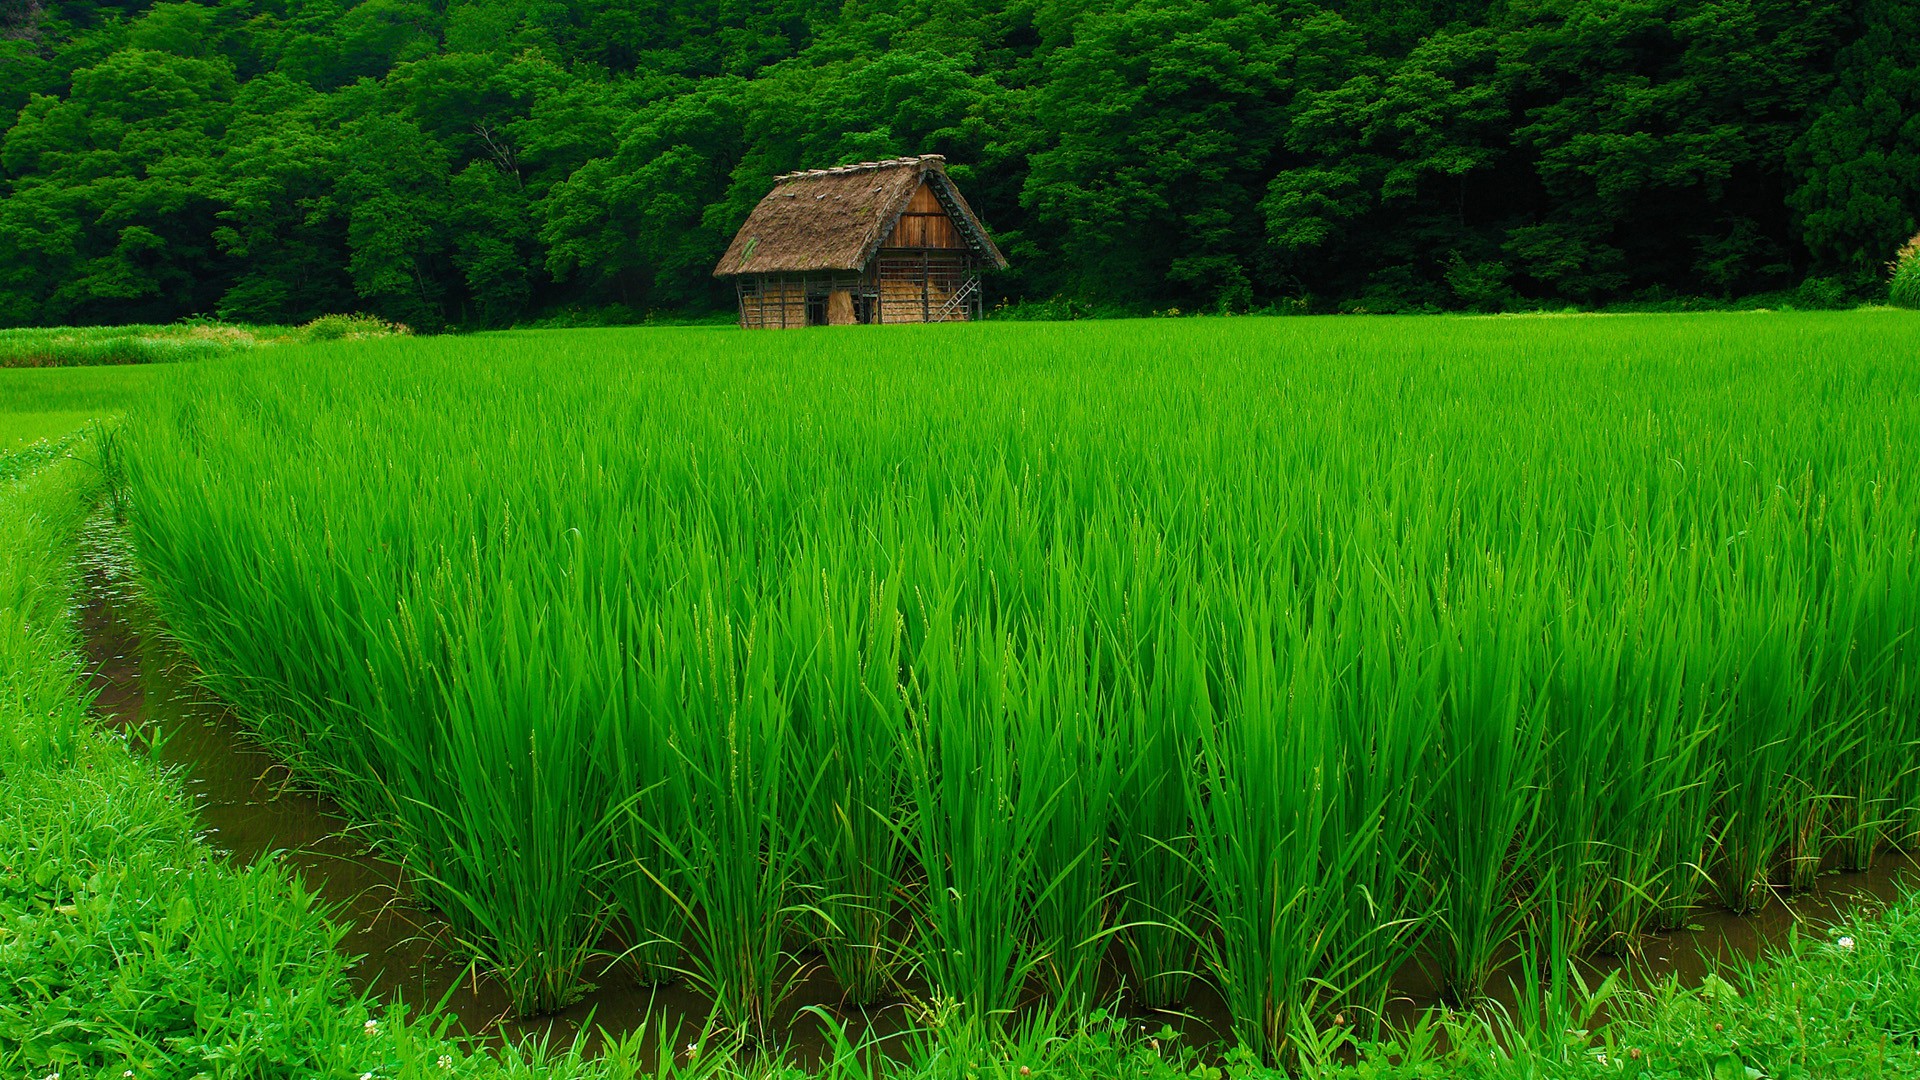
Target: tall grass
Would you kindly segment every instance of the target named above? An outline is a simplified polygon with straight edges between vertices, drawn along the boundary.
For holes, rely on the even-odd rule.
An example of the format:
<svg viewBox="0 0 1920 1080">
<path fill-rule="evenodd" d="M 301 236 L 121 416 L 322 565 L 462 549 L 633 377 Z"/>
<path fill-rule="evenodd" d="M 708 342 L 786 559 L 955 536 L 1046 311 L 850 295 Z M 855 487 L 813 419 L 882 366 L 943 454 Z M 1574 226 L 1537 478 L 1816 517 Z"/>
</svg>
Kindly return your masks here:
<svg viewBox="0 0 1920 1080">
<path fill-rule="evenodd" d="M 994 623 L 961 623 L 953 616 L 950 601 L 931 598 L 926 638 L 914 666 L 912 744 L 907 757 L 912 806 L 910 847 L 924 875 L 918 966 L 935 996 L 933 1011 L 954 1010 L 972 1024 L 999 1023 L 1011 1015 L 1041 958 L 1030 942 L 1035 899 L 1045 900 L 1045 887 L 1035 891 L 1036 842 L 1060 795 L 1019 777 L 1015 708 L 1020 689 L 1011 640 Z"/>
<path fill-rule="evenodd" d="M 1889 287 L 1889 301 L 1893 306 L 1920 310 L 1920 235 L 1916 235 L 1900 248 L 1888 265 L 1891 276 Z"/>
<path fill-rule="evenodd" d="M 906 702 L 899 684 L 901 633 L 897 579 L 846 575 L 837 580 L 823 567 L 817 575 L 806 571 L 790 595 L 787 610 L 788 653 L 797 660 L 796 751 L 814 782 L 806 808 L 805 876 L 815 889 L 813 934 L 826 962 L 850 1001 L 864 1006 L 886 995 L 901 957 L 895 931 L 905 897 L 906 858 L 897 825 L 904 809 L 903 756 L 907 747 Z"/>
<path fill-rule="evenodd" d="M 1117 838 L 1115 875 L 1122 893 L 1117 925 L 1139 1001 L 1149 1008 L 1167 1008 L 1184 999 L 1195 973 L 1202 879 L 1193 849 L 1187 780 L 1199 768 L 1200 738 L 1214 724 L 1207 665 L 1196 611 L 1178 608 L 1157 574 L 1142 574 L 1126 605 L 1119 632 L 1124 650 L 1117 669 L 1125 674 L 1116 683 L 1116 748 L 1123 758 L 1115 782 L 1113 819 Z"/>
<path fill-rule="evenodd" d="M 1115 985 L 1149 1007 L 1179 1007 L 1197 973 L 1226 996 L 1240 1036 L 1276 1060 L 1321 1044 L 1332 1017 L 1377 1017 L 1399 976 L 1430 960 L 1453 997 L 1475 999 L 1515 953 L 1623 951 L 1710 901 L 1741 909 L 1920 833 L 1914 645 L 1920 330 L 1901 312 L 1836 315 L 995 325 L 756 335 L 664 330 L 338 344 L 182 371 L 127 428 L 128 509 L 145 565 L 175 633 L 297 771 L 373 823 L 524 1011 L 562 1004 L 609 940 L 649 979 L 691 976 L 743 1036 L 777 1039 L 783 1002 L 817 951 L 853 1004 L 917 995 L 928 1016 L 996 1026 L 1043 1002 L 1052 1016 L 1089 1013 Z"/>
<path fill-rule="evenodd" d="M 759 624 L 736 626 L 707 593 L 690 616 L 670 618 L 658 658 L 679 668 L 685 713 L 678 736 L 689 789 L 684 833 L 676 846 L 664 828 L 656 833 L 684 885 L 678 897 L 694 943 L 690 971 L 714 1001 L 719 1018 L 741 1037 L 758 1045 L 772 1040 L 778 1010 L 800 975 L 787 947 L 788 927 L 805 906 L 799 875 L 808 841 L 799 811 L 811 800 L 819 773 L 800 766 L 790 722 L 789 682 L 767 633 Z"/>
</svg>

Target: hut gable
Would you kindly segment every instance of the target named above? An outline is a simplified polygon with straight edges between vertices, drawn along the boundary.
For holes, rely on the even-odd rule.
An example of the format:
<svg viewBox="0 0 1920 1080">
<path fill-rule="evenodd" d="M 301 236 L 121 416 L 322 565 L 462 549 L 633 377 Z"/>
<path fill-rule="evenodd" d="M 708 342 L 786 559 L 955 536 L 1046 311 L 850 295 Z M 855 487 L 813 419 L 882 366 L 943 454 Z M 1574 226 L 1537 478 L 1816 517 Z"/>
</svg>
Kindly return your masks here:
<svg viewBox="0 0 1920 1080">
<path fill-rule="evenodd" d="M 923 181 L 896 220 L 890 235 L 882 241 L 881 248 L 901 248 L 968 249 L 970 244 L 939 198 L 934 186 Z"/>
<path fill-rule="evenodd" d="M 945 159 L 937 154 L 784 174 L 753 211 L 714 270 L 715 277 L 863 270 L 881 247 L 952 247 L 968 249 L 993 266 L 1005 267 L 1006 261 L 945 173 Z"/>
</svg>

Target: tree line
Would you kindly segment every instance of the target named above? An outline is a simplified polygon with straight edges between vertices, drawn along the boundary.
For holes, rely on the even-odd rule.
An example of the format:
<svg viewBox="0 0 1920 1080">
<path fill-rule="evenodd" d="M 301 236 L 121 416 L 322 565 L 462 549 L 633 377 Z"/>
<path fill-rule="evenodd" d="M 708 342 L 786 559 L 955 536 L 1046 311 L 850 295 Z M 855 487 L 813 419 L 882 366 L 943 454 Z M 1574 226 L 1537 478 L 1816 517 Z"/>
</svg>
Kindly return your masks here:
<svg viewBox="0 0 1920 1080">
<path fill-rule="evenodd" d="M 1060 310 L 1475 310 L 1719 300 L 1786 291 L 1802 303 L 1834 303 L 1884 290 L 1886 259 L 1916 228 L 1920 174 L 1920 0 L 683 0 L 667 5 L 611 0 L 0 0 L 0 325 L 164 321 L 194 314 L 268 323 L 360 310 L 427 328 L 723 310 L 731 295 L 709 277 L 713 261 L 778 172 L 902 154 L 940 152 L 1013 263 L 993 284 L 1007 299 Z"/>
</svg>

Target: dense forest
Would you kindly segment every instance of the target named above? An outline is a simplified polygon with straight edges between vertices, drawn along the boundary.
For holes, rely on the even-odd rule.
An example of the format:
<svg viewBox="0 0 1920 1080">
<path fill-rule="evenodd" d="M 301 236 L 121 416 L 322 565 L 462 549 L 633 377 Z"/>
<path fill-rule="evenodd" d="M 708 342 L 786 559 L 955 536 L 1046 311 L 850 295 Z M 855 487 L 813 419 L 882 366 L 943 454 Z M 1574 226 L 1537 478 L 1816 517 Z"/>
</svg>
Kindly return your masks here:
<svg viewBox="0 0 1920 1080">
<path fill-rule="evenodd" d="M 273 323 L 356 309 L 430 328 L 716 311 L 731 301 L 710 267 L 775 173 L 906 153 L 940 152 L 1014 264 L 991 288 L 1031 310 L 1428 310 L 1651 303 L 1778 294 L 1812 305 L 1872 294 L 1920 208 L 1920 0 L 674 0 L 204 0 L 0 0 L 0 325 L 164 321 L 195 314 Z"/>
</svg>

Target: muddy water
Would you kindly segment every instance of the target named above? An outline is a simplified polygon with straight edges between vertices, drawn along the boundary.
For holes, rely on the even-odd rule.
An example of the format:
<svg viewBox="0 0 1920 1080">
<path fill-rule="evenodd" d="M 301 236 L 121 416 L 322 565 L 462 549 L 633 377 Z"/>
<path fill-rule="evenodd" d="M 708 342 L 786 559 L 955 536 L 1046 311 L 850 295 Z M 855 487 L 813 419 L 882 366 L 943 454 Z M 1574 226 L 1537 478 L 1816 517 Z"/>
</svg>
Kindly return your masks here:
<svg viewBox="0 0 1920 1080">
<path fill-rule="evenodd" d="M 562 1041 L 647 1028 L 658 1045 L 676 1046 L 698 1031 L 709 1010 L 705 998 L 680 986 L 638 986 L 618 968 L 590 973 L 596 986 L 571 1008 L 547 1017 L 512 1021 L 505 993 L 466 963 L 446 924 L 413 899 L 403 867 L 381 856 L 331 802 L 298 788 L 285 766 L 254 743 L 232 710 L 195 683 L 191 663 L 166 639 L 140 595 L 120 531 L 102 517 L 88 527 L 78 556 L 82 570 L 81 624 L 97 716 L 155 749 L 158 760 L 177 770 L 205 825 L 208 841 L 244 865 L 275 853 L 330 905 L 348 930 L 343 947 L 359 958 L 351 974 L 360 987 L 421 1010 L 442 1002 L 465 1031 L 491 1042 L 532 1037 Z M 1649 937 L 1630 975 L 1635 982 L 1676 974 L 1693 982 L 1719 961 L 1753 957 L 1785 940 L 1793 926 L 1814 932 L 1864 902 L 1891 900 L 1903 882 L 1920 880 L 1920 864 L 1904 856 L 1887 856 L 1868 873 L 1826 875 L 1812 892 L 1789 898 L 1775 895 L 1762 910 L 1745 918 L 1714 910 L 1698 912 L 1690 929 Z M 861 1012 L 845 1011 L 830 977 L 815 964 L 791 1007 L 790 1057 L 802 1063 L 819 1059 L 828 1045 L 817 1009 L 835 1016 L 855 1042 L 905 1029 L 908 1006 L 898 1001 Z M 1153 1028 L 1170 1023 L 1189 1044 L 1213 1042 L 1229 1033 L 1228 1015 L 1218 996 L 1199 984 L 1180 1013 L 1141 1013 L 1137 1018 Z M 1401 976 L 1393 1014 L 1408 1017 L 1437 1002 L 1431 974 L 1418 965 Z M 1593 979 L 1624 966 L 1625 961 L 1602 959 L 1588 967 Z M 1501 973 L 1492 985 L 1507 986 L 1510 973 Z"/>
</svg>

